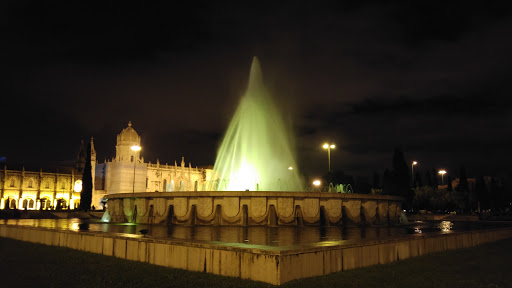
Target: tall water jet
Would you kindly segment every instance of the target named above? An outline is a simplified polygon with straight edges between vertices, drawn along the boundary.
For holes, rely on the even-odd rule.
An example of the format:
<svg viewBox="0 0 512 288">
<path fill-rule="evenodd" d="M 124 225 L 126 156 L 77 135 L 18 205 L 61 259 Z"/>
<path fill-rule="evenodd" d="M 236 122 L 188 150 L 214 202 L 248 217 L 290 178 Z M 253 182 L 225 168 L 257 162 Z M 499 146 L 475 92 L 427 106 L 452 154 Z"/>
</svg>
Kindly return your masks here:
<svg viewBox="0 0 512 288">
<path fill-rule="evenodd" d="M 248 87 L 241 99 L 240 103 L 230 123 L 219 150 L 214 167 L 214 174 L 217 179 L 212 188 L 218 191 L 302 191 L 302 183 L 298 172 L 290 139 L 291 130 L 286 127 L 280 113 L 263 84 L 260 66 L 258 59 L 254 57 L 251 68 Z"/>
</svg>

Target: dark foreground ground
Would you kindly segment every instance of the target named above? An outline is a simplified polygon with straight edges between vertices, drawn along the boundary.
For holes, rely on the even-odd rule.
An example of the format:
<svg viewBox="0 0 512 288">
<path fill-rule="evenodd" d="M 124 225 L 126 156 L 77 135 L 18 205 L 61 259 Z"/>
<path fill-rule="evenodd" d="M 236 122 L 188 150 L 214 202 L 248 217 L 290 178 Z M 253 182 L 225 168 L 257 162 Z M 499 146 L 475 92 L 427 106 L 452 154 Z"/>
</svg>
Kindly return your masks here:
<svg viewBox="0 0 512 288">
<path fill-rule="evenodd" d="M 162 267 L 58 247 L 54 247 L 0 238 L 0 287 L 157 287 L 272 287 L 269 284 L 196 272 L 192 272 Z M 282 287 L 451 287 L 512 287 L 512 239 L 509 239 L 476 247 L 433 254 L 382 265 L 336 273 L 325 276 L 303 279 L 287 283 Z"/>
</svg>

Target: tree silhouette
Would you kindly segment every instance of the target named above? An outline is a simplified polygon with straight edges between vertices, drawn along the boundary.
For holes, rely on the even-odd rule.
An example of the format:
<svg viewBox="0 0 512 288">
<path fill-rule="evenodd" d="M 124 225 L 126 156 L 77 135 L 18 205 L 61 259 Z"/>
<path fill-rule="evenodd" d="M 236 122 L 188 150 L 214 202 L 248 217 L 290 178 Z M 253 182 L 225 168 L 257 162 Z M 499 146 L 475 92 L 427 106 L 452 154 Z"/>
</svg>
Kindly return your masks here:
<svg viewBox="0 0 512 288">
<path fill-rule="evenodd" d="M 432 187 L 433 185 L 432 177 L 429 171 L 426 171 L 425 176 L 427 182 L 427 186 L 428 186 Z"/>
<path fill-rule="evenodd" d="M 448 174 L 447 181 L 447 191 L 451 192 L 452 190 L 453 192 L 452 181 L 452 177 L 449 175 Z"/>
<path fill-rule="evenodd" d="M 80 210 L 85 211 L 89 211 L 91 207 L 92 197 L 92 190 L 93 186 L 92 181 L 92 174 L 91 157 L 91 153 L 92 147 L 90 141 L 87 148 L 86 160 L 82 179 L 83 185 L 81 194 L 80 205 Z"/>
<path fill-rule="evenodd" d="M 393 195 L 404 197 L 405 200 L 404 205 L 405 208 L 411 208 L 414 195 L 409 183 L 410 183 L 410 179 L 408 166 L 405 161 L 403 153 L 399 148 L 395 148 L 393 156 L 392 167 L 391 172 L 386 170 L 384 174 L 383 189 L 384 194 L 388 194 Z"/>
<path fill-rule="evenodd" d="M 437 174 L 438 174 L 435 169 L 432 169 L 432 188 L 433 186 L 436 190 L 438 187 L 438 178 Z"/>
<path fill-rule="evenodd" d="M 469 187 L 466 174 L 465 168 L 462 165 L 460 168 L 459 181 L 459 185 L 455 188 L 456 192 L 455 198 L 459 207 L 459 208 L 464 210 L 470 208 L 469 205 Z"/>
<path fill-rule="evenodd" d="M 415 176 L 414 174 L 414 178 L 413 187 L 423 187 L 423 182 L 419 171 L 416 171 Z"/>
</svg>

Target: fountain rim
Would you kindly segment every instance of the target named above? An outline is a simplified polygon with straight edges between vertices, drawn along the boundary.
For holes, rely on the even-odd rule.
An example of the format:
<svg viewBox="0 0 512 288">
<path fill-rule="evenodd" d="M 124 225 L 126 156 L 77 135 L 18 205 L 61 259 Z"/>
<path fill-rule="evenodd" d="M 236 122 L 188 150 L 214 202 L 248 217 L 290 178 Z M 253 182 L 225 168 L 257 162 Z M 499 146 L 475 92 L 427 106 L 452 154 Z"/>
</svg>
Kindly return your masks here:
<svg viewBox="0 0 512 288">
<path fill-rule="evenodd" d="M 362 194 L 354 193 L 340 193 L 318 192 L 306 192 L 292 191 L 288 192 L 276 191 L 180 191 L 178 192 L 147 192 L 125 193 L 121 193 L 107 194 L 102 198 L 107 200 L 112 199 L 141 198 L 163 198 L 186 197 L 276 197 L 285 198 L 289 197 L 298 198 L 323 198 L 335 199 L 374 200 L 390 200 L 403 202 L 404 198 L 399 196 L 387 195 Z"/>
</svg>

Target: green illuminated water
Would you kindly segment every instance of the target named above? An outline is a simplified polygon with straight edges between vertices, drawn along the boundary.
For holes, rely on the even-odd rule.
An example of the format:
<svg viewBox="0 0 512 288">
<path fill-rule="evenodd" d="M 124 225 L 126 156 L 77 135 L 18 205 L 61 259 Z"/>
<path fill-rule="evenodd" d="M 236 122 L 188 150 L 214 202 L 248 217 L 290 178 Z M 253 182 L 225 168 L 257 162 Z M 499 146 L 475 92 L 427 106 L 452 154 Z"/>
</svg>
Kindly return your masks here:
<svg viewBox="0 0 512 288">
<path fill-rule="evenodd" d="M 263 84 L 259 60 L 255 57 L 252 63 L 248 87 L 241 99 L 240 103 L 230 123 L 218 153 L 214 168 L 214 190 L 221 191 L 302 191 L 302 183 L 295 160 L 290 138 L 290 129 L 286 127 L 279 111 Z"/>
</svg>

